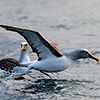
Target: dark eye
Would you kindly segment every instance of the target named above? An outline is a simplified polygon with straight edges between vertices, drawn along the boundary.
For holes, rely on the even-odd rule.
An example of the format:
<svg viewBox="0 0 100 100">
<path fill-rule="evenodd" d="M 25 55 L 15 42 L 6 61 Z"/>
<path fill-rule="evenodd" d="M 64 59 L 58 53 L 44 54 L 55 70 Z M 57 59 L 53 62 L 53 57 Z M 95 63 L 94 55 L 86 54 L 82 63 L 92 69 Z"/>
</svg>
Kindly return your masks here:
<svg viewBox="0 0 100 100">
<path fill-rule="evenodd" d="M 27 44 L 24 45 L 27 46 Z"/>
<path fill-rule="evenodd" d="M 86 51 L 81 51 L 85 54 L 88 54 L 88 52 Z"/>
</svg>

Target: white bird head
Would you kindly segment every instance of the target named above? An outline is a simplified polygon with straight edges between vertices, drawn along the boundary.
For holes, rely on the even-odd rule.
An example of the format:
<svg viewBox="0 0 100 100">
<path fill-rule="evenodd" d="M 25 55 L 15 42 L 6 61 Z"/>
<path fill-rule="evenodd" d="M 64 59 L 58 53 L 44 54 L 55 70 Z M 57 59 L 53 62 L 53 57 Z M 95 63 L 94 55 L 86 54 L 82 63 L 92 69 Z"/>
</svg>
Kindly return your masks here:
<svg viewBox="0 0 100 100">
<path fill-rule="evenodd" d="M 21 51 L 28 51 L 29 47 L 28 43 L 26 42 L 22 42 L 21 45 Z"/>
<path fill-rule="evenodd" d="M 97 61 L 98 63 L 99 61 L 99 59 L 91 54 L 87 49 L 77 49 L 79 50 L 75 50 L 71 52 L 66 54 L 66 56 L 70 56 L 68 57 L 75 61 L 82 58 L 85 59 L 86 58 L 90 58 Z"/>
</svg>

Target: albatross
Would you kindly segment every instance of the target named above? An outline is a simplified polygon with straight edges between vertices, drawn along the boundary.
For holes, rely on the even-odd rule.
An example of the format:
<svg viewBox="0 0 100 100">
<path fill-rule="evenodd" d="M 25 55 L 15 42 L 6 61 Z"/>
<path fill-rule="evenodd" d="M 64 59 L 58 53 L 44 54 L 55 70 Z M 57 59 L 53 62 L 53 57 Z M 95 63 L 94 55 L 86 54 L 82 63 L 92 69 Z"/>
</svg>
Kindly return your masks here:
<svg viewBox="0 0 100 100">
<path fill-rule="evenodd" d="M 21 50 L 19 60 L 18 60 L 20 64 L 29 63 L 30 62 L 29 51 L 29 46 L 27 42 L 22 42 L 21 45 Z"/>
<path fill-rule="evenodd" d="M 36 53 L 38 57 L 39 58 L 35 61 L 32 61 L 31 64 L 28 65 L 30 71 L 30 69 L 33 69 L 38 70 L 44 74 L 45 74 L 51 78 L 54 78 L 47 73 L 45 72 L 51 72 L 51 73 L 55 72 L 59 72 L 64 70 L 66 69 L 72 64 L 79 59 L 91 58 L 92 59 L 98 62 L 99 62 L 99 59 L 91 54 L 87 49 L 78 49 L 70 52 L 64 53 L 59 52 L 58 48 L 57 50 L 57 45 L 51 44 L 45 39 L 44 38 L 39 32 L 33 30 L 21 28 L 19 28 L 11 26 L 4 25 L 0 25 L 0 27 L 1 27 L 7 30 L 16 32 L 22 36 L 24 37 L 24 38 L 28 43 L 32 49 L 32 51 Z"/>
<path fill-rule="evenodd" d="M 21 64 L 28 63 L 30 62 L 29 51 L 29 47 L 27 42 L 22 42 L 21 45 L 21 50 L 19 60 L 12 58 L 5 58 L 0 60 L 0 73 L 11 73 L 15 71 L 21 70 L 23 68 Z M 13 75 L 13 79 L 16 79 L 22 76 L 21 74 L 19 75 Z"/>
</svg>

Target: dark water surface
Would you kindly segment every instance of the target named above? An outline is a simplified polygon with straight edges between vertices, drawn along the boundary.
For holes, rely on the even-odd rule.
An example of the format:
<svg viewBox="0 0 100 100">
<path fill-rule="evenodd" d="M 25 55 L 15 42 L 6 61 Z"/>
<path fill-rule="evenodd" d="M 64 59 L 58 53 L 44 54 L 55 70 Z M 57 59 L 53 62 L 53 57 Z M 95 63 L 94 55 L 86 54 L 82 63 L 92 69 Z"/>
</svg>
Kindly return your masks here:
<svg viewBox="0 0 100 100">
<path fill-rule="evenodd" d="M 12 25 L 15 26 L 20 27 L 27 28 L 39 31 L 46 39 L 53 43 L 58 43 L 59 45 L 58 47 L 60 51 L 68 51 L 80 48 L 85 48 L 89 50 L 92 54 L 99 58 L 100 58 L 100 0 L 52 0 L 54 1 L 46 0 L 1 0 L 0 3 L 0 24 Z M 25 75 L 23 79 L 17 80 L 5 80 L 4 78 L 0 78 L 0 100 L 33 100 L 35 99 L 40 100 L 38 99 L 45 100 L 79 100 L 100 100 L 100 64 L 94 61 L 89 59 L 84 59 L 86 60 L 79 60 L 70 67 L 64 71 L 59 73 L 54 73 L 53 75 L 57 79 L 53 80 L 49 79 L 48 77 L 44 75 L 37 71 L 33 71 L 27 75 Z M 25 40 L 20 36 L 17 33 L 11 32 L 6 31 L 1 28 L 0 29 L 0 59 L 8 57 L 12 57 L 17 59 L 19 58 L 20 50 L 20 43 Z M 30 50 L 30 54 L 31 60 L 35 60 L 36 59 L 36 55 L 32 53 L 31 48 Z"/>
</svg>

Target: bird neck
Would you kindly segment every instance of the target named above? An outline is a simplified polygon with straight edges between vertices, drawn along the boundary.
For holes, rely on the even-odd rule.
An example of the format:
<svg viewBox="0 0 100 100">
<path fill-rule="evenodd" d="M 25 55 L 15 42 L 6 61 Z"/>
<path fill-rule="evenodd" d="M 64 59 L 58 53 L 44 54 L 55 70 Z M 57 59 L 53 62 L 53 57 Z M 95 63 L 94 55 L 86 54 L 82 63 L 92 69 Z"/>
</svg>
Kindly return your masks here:
<svg viewBox="0 0 100 100">
<path fill-rule="evenodd" d="M 77 53 L 77 50 L 72 51 L 67 53 L 64 53 L 66 57 L 74 62 L 79 59 L 80 59 Z"/>
<path fill-rule="evenodd" d="M 29 62 L 30 62 L 29 52 L 27 51 L 21 51 L 19 61 L 20 63 Z"/>
</svg>

